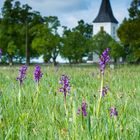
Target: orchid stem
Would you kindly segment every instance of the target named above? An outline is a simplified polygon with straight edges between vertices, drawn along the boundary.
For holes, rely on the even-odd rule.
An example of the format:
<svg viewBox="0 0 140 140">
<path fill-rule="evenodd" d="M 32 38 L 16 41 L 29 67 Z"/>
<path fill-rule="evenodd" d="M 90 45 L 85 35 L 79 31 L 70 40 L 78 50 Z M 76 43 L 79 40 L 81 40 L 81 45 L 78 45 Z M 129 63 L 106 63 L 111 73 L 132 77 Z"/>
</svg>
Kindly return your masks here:
<svg viewBox="0 0 140 140">
<path fill-rule="evenodd" d="M 103 87 L 104 81 L 104 75 L 102 73 L 101 77 L 101 81 L 100 94 L 98 102 L 97 113 L 97 118 L 99 115 L 101 106 L 102 94 Z"/>
<path fill-rule="evenodd" d="M 19 88 L 18 98 L 19 106 L 21 102 L 21 85 Z"/>
<path fill-rule="evenodd" d="M 64 106 L 66 114 L 66 117 L 68 115 L 66 102 L 66 96 L 64 96 Z"/>
</svg>

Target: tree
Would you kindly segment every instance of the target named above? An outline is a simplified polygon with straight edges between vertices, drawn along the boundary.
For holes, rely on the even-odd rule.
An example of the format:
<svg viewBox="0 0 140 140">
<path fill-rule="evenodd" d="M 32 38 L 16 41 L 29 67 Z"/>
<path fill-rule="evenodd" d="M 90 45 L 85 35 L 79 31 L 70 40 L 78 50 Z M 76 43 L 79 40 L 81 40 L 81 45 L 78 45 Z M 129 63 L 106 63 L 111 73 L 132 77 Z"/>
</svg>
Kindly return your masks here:
<svg viewBox="0 0 140 140">
<path fill-rule="evenodd" d="M 68 31 L 63 38 L 63 44 L 64 44 L 61 50 L 61 54 L 63 57 L 68 59 L 71 64 L 72 62 L 75 63 L 81 62 L 83 57 L 85 53 L 85 45 L 84 43 L 85 39 L 79 32 L 73 31 Z"/>
<path fill-rule="evenodd" d="M 81 20 L 78 22 L 78 26 L 77 26 L 71 30 L 66 28 L 67 27 L 64 27 L 63 40 L 63 45 L 61 49 L 61 54 L 63 58 L 67 58 L 68 59 L 70 63 L 78 63 L 82 62 L 83 57 L 88 56 L 90 45 L 90 38 L 92 33 L 92 29 L 90 25 L 89 24 L 85 24 L 83 20 Z"/>
<path fill-rule="evenodd" d="M 25 4 L 26 5 L 21 5 L 19 1 L 9 0 L 5 0 L 2 10 L 2 18 L 0 24 L 0 40 L 3 51 L 3 54 L 7 55 L 8 59 L 9 57 L 9 61 L 11 64 L 14 57 L 19 58 L 20 63 L 26 56 L 26 64 L 28 65 L 30 62 L 30 58 L 38 56 L 38 53 L 34 50 L 33 50 L 31 45 L 35 35 L 32 33 L 32 29 L 33 27 L 43 23 L 43 19 L 39 12 L 33 11 L 32 12 L 32 8 L 29 5 Z M 8 53 L 9 49 L 9 45 L 10 43 L 10 49 L 11 47 L 12 46 L 16 47 L 16 51 L 12 51 L 14 52 L 11 54 Z M 11 45 L 11 41 L 13 43 L 14 45 Z"/>
<path fill-rule="evenodd" d="M 118 42 L 117 42 L 113 39 L 111 39 L 108 45 L 108 48 L 110 48 L 110 55 L 114 60 L 115 63 L 118 61 L 116 60 L 122 57 L 124 61 L 126 56 L 125 50 L 123 45 L 122 45 Z"/>
<path fill-rule="evenodd" d="M 19 22 L 18 15 L 20 8 L 20 2 L 18 2 L 18 1 L 13 4 L 13 0 L 6 0 L 4 3 L 2 10 L 2 17 L 0 25 L 0 37 L 1 47 L 3 51 L 3 54 L 7 55 L 9 59 L 9 63 L 12 64 L 13 58 L 16 54 L 17 56 L 17 51 L 14 50 L 18 50 L 18 47 L 20 43 L 19 34 L 19 30 L 20 28 L 18 24 Z M 12 53 L 11 54 L 11 49 L 13 49 Z"/>
<path fill-rule="evenodd" d="M 22 56 L 23 55 L 25 54 L 26 58 L 26 64 L 29 65 L 30 63 L 30 58 L 33 57 L 39 56 L 38 55 L 38 53 L 32 49 L 32 42 L 35 36 L 32 32 L 33 31 L 32 27 L 33 28 L 40 24 L 43 24 L 43 19 L 39 12 L 34 11 L 32 12 L 31 10 L 32 8 L 26 4 L 24 5 L 23 5 L 20 13 L 21 15 L 21 19 L 20 19 L 22 26 L 21 33 L 23 44 L 25 44 L 24 49 L 20 49 L 23 50 L 25 50 L 25 53 L 23 53 L 23 51 L 20 52 Z"/>
<path fill-rule="evenodd" d="M 108 48 L 110 41 L 112 41 L 112 40 L 111 36 L 104 31 L 100 31 L 100 32 L 96 34 L 93 38 L 93 39 L 92 43 L 93 41 L 92 46 L 92 52 L 93 50 L 96 54 L 101 55 L 103 51 L 107 48 Z"/>
<path fill-rule="evenodd" d="M 127 52 L 127 59 L 130 61 L 136 62 L 140 62 L 140 31 L 139 33 L 140 25 L 140 1 L 138 0 L 133 0 L 131 4 L 129 10 L 128 8 L 129 13 L 129 17 L 128 19 L 124 19 L 124 20 L 120 26 L 118 30 L 118 35 L 121 41 L 126 48 Z"/>
<path fill-rule="evenodd" d="M 99 57 L 106 48 L 110 48 L 110 53 L 111 57 L 114 59 L 115 63 L 119 57 L 123 57 L 124 55 L 124 51 L 123 46 L 122 46 L 117 42 L 108 34 L 104 31 L 102 29 L 100 32 L 93 37 L 92 49 L 90 50 L 92 51 L 99 55 Z"/>
<path fill-rule="evenodd" d="M 43 54 L 44 61 L 47 62 L 51 60 L 49 59 L 52 59 L 55 66 L 56 64 L 56 59 L 59 53 L 59 52 L 61 45 L 61 38 L 59 34 L 58 33 L 58 27 L 60 27 L 60 22 L 56 16 L 52 16 L 48 17 L 44 17 L 44 24 L 40 25 L 35 27 L 34 30 L 35 37 L 32 43 L 32 47 L 35 48 L 33 49 L 37 51 L 41 54 L 39 55 Z"/>
<path fill-rule="evenodd" d="M 128 10 L 129 14 L 129 19 L 136 20 L 134 19 L 139 19 L 140 17 L 140 0 L 132 0 L 130 7 Z"/>
<path fill-rule="evenodd" d="M 74 28 L 72 29 L 75 31 L 77 31 L 81 33 L 85 38 L 90 39 L 92 37 L 93 33 L 93 29 L 92 25 L 86 23 L 82 20 L 81 20 L 79 21 L 78 22 L 78 26 L 77 26 Z"/>
</svg>

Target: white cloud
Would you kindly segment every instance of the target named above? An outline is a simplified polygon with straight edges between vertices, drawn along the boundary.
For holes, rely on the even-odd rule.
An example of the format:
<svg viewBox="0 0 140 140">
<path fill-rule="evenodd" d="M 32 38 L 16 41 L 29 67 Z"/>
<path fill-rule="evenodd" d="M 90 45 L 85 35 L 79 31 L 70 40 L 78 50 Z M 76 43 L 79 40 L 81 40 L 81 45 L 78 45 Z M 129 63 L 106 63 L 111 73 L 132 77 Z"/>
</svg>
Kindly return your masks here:
<svg viewBox="0 0 140 140">
<path fill-rule="evenodd" d="M 36 9 L 45 10 L 48 12 L 52 12 L 53 11 L 54 13 L 61 12 L 67 12 L 76 11 L 84 9 L 87 9 L 91 2 L 91 0 L 26 0 L 22 1 L 24 0 L 20 0 L 25 3 L 26 2 L 31 5 L 35 5 L 34 6 Z"/>
<path fill-rule="evenodd" d="M 73 27 L 78 24 L 76 24 L 78 20 L 83 19 L 86 21 L 84 22 L 92 23 L 92 22 L 97 15 L 100 7 L 101 1 L 101 0 L 62 0 L 26 0 L 28 4 L 32 5 L 34 9 L 36 9 L 39 11 L 44 15 L 54 15 L 58 16 L 61 21 L 62 25 L 64 25 L 69 27 Z M 127 10 L 131 0 L 123 0 L 125 1 L 119 0 L 116 1 L 110 0 L 112 6 L 113 12 L 118 21 L 121 22 L 128 14 Z"/>
<path fill-rule="evenodd" d="M 73 27 L 77 25 L 77 21 L 78 19 L 76 17 L 72 16 L 67 16 L 69 17 L 65 17 L 65 26 Z"/>
</svg>

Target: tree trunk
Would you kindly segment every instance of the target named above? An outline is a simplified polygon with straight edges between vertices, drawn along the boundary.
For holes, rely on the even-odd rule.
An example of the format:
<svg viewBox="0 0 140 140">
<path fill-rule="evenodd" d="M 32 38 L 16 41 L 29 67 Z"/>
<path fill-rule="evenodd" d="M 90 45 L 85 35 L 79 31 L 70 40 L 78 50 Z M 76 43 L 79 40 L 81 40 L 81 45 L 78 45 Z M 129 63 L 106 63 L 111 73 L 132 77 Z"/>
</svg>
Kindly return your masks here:
<svg viewBox="0 0 140 140">
<path fill-rule="evenodd" d="M 26 35 L 25 39 L 26 53 L 26 65 L 29 65 L 30 63 L 30 53 L 28 43 L 28 26 L 26 22 Z"/>
<path fill-rule="evenodd" d="M 11 56 L 9 56 L 9 65 L 12 66 L 13 64 L 13 57 Z"/>
<path fill-rule="evenodd" d="M 117 58 L 114 58 L 114 63 L 117 64 Z"/>
<path fill-rule="evenodd" d="M 30 65 L 30 52 L 28 47 L 27 46 L 26 55 L 26 65 Z"/>
<path fill-rule="evenodd" d="M 138 58 L 136 62 L 138 64 L 140 64 L 140 58 Z"/>
<path fill-rule="evenodd" d="M 53 59 L 53 63 L 55 67 L 57 65 L 56 58 L 56 57 L 51 58 Z"/>
</svg>

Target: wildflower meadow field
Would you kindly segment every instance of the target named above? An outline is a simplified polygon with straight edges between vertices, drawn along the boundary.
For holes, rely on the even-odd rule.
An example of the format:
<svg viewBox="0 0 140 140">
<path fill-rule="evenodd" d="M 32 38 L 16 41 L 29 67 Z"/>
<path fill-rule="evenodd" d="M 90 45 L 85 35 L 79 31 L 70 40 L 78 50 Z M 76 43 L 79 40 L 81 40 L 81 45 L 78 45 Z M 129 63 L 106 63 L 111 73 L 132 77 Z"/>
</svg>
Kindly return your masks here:
<svg viewBox="0 0 140 140">
<path fill-rule="evenodd" d="M 113 69 L 106 67 L 104 75 L 104 79 L 102 82 L 102 75 L 98 66 L 61 66 L 57 67 L 49 66 L 32 66 L 28 67 L 24 66 L 6 67 L 0 67 L 0 140 L 73 140 L 140 140 L 140 66 L 129 66 L 123 65 L 121 66 L 117 66 Z"/>
<path fill-rule="evenodd" d="M 140 139 L 140 111 L 139 107 L 140 95 L 140 66 L 131 67 L 133 66 L 119 66 L 114 69 L 105 69 L 110 59 L 108 47 L 102 54 L 99 61 L 99 68 L 91 66 L 89 67 L 52 67 L 35 65 L 35 67 L 28 67 L 24 65 L 20 67 L 18 76 L 17 77 L 18 67 L 1 67 L 0 72 L 0 139 L 25 140 L 31 139 L 44 140 L 48 139 L 51 140 L 63 139 L 70 140 L 68 139 L 77 140 L 87 140 L 98 139 L 100 140 L 109 139 L 125 140 Z"/>
</svg>

